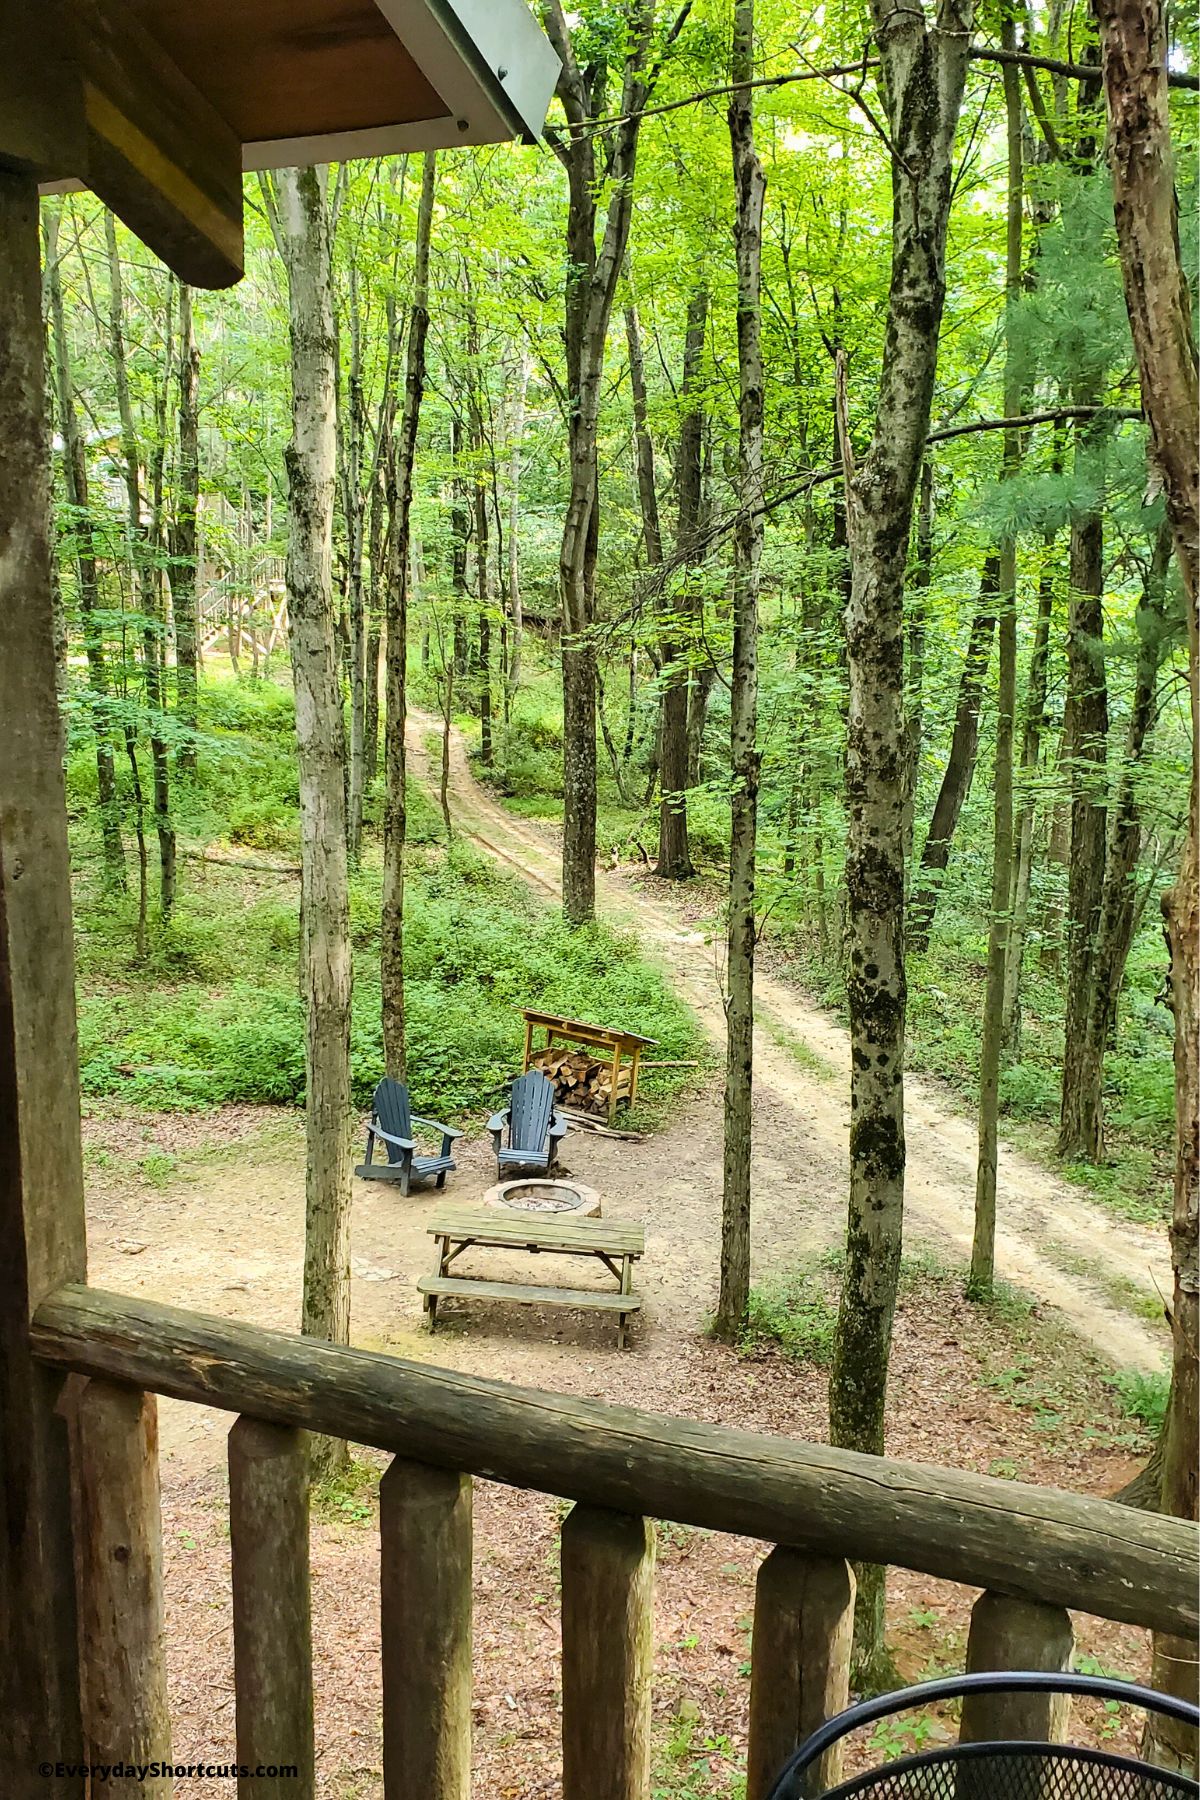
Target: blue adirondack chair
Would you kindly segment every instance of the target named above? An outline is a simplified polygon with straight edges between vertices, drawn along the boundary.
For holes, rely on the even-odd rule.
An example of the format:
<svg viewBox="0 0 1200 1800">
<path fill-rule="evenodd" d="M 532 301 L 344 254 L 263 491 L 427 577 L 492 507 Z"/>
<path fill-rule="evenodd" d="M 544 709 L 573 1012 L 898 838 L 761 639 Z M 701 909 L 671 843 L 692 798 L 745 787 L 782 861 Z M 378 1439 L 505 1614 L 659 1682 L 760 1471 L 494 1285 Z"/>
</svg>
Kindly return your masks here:
<svg viewBox="0 0 1200 1800">
<path fill-rule="evenodd" d="M 452 1144 L 462 1133 L 437 1122 L 412 1114 L 407 1086 L 395 1079 L 386 1077 L 376 1087 L 368 1129 L 365 1162 L 355 1168 L 355 1174 L 362 1178 L 399 1182 L 401 1195 L 408 1195 L 411 1181 L 435 1178 L 438 1189 L 444 1188 L 446 1174 L 453 1171 L 456 1165 L 450 1153 Z M 440 1155 L 432 1156 L 417 1155 L 413 1133 L 415 1125 L 442 1135 Z M 386 1149 L 386 1162 L 372 1161 L 376 1139 Z"/>
<path fill-rule="evenodd" d="M 559 1146 L 568 1129 L 568 1124 L 557 1112 L 554 1105 L 554 1084 L 540 1070 L 532 1070 L 512 1082 L 508 1106 L 494 1114 L 488 1123 L 500 1173 L 515 1167 L 549 1171 L 557 1159 Z"/>
</svg>

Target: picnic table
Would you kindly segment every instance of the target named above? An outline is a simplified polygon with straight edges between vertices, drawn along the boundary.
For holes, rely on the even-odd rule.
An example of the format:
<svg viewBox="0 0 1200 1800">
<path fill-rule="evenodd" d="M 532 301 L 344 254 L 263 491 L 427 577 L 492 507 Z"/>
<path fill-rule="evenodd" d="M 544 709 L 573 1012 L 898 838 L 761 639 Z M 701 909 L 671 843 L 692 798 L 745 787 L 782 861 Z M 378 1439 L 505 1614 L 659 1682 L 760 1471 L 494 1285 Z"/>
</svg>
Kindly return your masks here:
<svg viewBox="0 0 1200 1800">
<path fill-rule="evenodd" d="M 438 1300 L 448 1296 L 469 1297 L 597 1309 L 618 1315 L 618 1347 L 626 1346 L 628 1316 L 642 1307 L 642 1297 L 632 1290 L 633 1263 L 644 1254 L 644 1227 L 639 1223 L 624 1223 L 598 1219 L 573 1219 L 554 1214 L 513 1216 L 500 1207 L 444 1207 L 438 1208 L 426 1229 L 438 1241 L 435 1272 L 418 1280 L 431 1331 L 435 1328 Z M 516 1283 L 448 1273 L 455 1260 L 471 1247 L 523 1250 L 533 1255 L 591 1256 L 600 1262 L 616 1280 L 616 1291 L 573 1288 L 535 1282 Z"/>
</svg>

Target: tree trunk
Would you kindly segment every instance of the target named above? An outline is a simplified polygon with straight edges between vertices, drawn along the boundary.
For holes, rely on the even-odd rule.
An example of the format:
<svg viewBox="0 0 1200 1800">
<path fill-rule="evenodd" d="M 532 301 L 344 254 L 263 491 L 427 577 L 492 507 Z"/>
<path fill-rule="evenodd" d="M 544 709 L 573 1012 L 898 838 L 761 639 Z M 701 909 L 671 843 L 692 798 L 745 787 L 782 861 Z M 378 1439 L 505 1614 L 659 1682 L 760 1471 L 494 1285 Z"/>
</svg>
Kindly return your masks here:
<svg viewBox="0 0 1200 1800">
<path fill-rule="evenodd" d="M 999 1084 L 1002 1060 L 1005 980 L 1010 937 L 1013 872 L 1013 793 L 1017 642 L 1017 541 L 1011 530 L 1000 543 L 997 720 L 994 774 L 994 834 L 991 912 L 982 1032 L 978 1113 L 978 1149 L 973 1241 L 967 1293 L 973 1299 L 991 1299 L 994 1285 L 999 1104 Z M 1023 116 L 1020 69 L 1009 63 L 1003 69 L 1007 133 L 1007 218 L 1004 405 L 1006 418 L 1022 413 L 1026 398 L 1017 360 L 1015 313 L 1022 289 L 1023 189 Z M 1012 481 L 1021 467 L 1021 440 L 1018 430 L 1004 432 L 1002 480 Z M 1001 22 L 1002 47 L 1017 49 L 1016 24 L 1009 14 Z"/>
<path fill-rule="evenodd" d="M 1016 1052 L 1019 1040 L 1020 1019 L 1019 1006 L 1020 982 L 1028 920 L 1032 870 L 1035 803 L 1032 787 L 1039 764 L 1042 731 L 1045 723 L 1050 630 L 1053 611 L 1055 561 L 1052 552 L 1054 533 L 1046 537 L 1047 553 L 1040 578 L 1037 616 L 1028 674 L 1020 767 L 1021 787 L 1014 830 L 1015 861 L 1011 907 L 1012 915 L 1006 963 L 1002 1029 L 1003 1041 L 1009 1052 Z"/>
<path fill-rule="evenodd" d="M 731 827 L 727 939 L 727 1054 L 724 1106 L 723 1192 L 719 1298 L 714 1329 L 729 1340 L 743 1329 L 749 1297 L 755 928 L 755 864 L 760 755 L 757 746 L 757 621 L 759 566 L 762 546 L 763 438 L 763 369 L 761 345 L 761 254 L 765 180 L 754 142 L 753 87 L 755 43 L 754 0 L 736 0 L 730 70 L 734 89 L 728 110 L 734 190 L 739 392 L 738 520 L 734 544 L 730 743 Z"/>
<path fill-rule="evenodd" d="M 152 452 L 150 464 L 150 517 L 146 534 L 147 559 L 146 592 L 152 607 L 143 627 L 143 651 L 147 677 L 147 698 L 152 700 L 151 747 L 156 825 L 160 854 L 160 908 L 163 919 L 169 918 L 175 900 L 177 873 L 176 837 L 170 815 L 169 792 L 169 754 L 163 730 L 167 704 L 166 682 L 167 630 L 164 575 L 165 545 L 164 482 L 173 337 L 172 318 L 176 280 L 170 276 L 167 285 L 164 364 L 155 395 Z"/>
<path fill-rule="evenodd" d="M 367 654 L 363 555 L 365 510 L 362 471 L 366 421 L 362 371 L 361 321 L 359 314 L 357 268 L 351 256 L 348 275 L 351 354 L 348 374 L 343 485 L 343 508 L 347 531 L 347 576 L 348 644 L 350 667 L 350 733 L 347 802 L 347 841 L 350 860 L 357 865 L 361 854 L 365 769 Z"/>
<path fill-rule="evenodd" d="M 1108 153 L 1113 182 L 1115 218 L 1128 309 L 1155 466 L 1161 478 L 1185 586 L 1194 609 L 1200 586 L 1200 455 L 1195 428 L 1198 383 L 1191 300 L 1180 254 L 1166 75 L 1167 28 L 1162 0 L 1098 0 L 1108 118 Z"/>
<path fill-rule="evenodd" d="M 182 778 L 194 779 L 196 773 L 198 713 L 197 649 L 197 566 L 199 486 L 198 409 L 200 354 L 195 341 L 190 288 L 184 283 L 180 288 L 180 321 L 178 436 L 179 440 L 175 516 L 171 539 L 171 586 L 176 648 L 176 713 L 184 734 L 177 753 L 177 771 Z"/>
<path fill-rule="evenodd" d="M 148 885 L 148 859 L 144 821 L 144 800 L 137 754 L 137 738 L 132 726 L 127 724 L 123 730 L 127 758 L 130 766 L 131 792 L 133 802 L 135 838 L 138 856 L 139 887 L 138 892 L 138 908 L 135 938 L 135 956 L 139 963 L 145 959 L 147 947 Z"/>
<path fill-rule="evenodd" d="M 686 791 L 691 779 L 689 764 L 689 671 L 691 643 L 682 644 L 676 630 L 667 628 L 660 647 L 663 683 L 658 761 L 661 790 L 657 875 L 670 879 L 688 879 L 694 872 L 689 845 Z M 681 413 L 676 473 L 678 499 L 676 553 L 685 570 L 694 551 L 700 516 L 704 415 L 699 393 L 708 309 L 708 289 L 702 285 L 693 291 L 688 306 L 680 397 Z M 702 602 L 685 591 L 684 597 L 664 601 L 668 622 L 679 612 L 690 624 Z"/>
<path fill-rule="evenodd" d="M 468 550 L 470 538 L 470 511 L 467 498 L 466 479 L 462 470 L 462 428 L 457 409 L 458 401 L 456 396 L 450 423 L 450 452 L 452 468 L 450 517 L 451 537 L 451 588 L 453 599 L 452 634 L 452 655 L 455 680 L 464 683 L 471 663 L 467 623 L 468 601 Z"/>
<path fill-rule="evenodd" d="M 425 350 L 428 327 L 428 275 L 431 228 L 437 176 L 436 152 L 425 152 L 418 214 L 413 291 L 407 337 L 404 399 L 390 467 L 391 528 L 386 586 L 385 775 L 381 963 L 382 1029 L 386 1072 L 399 1080 L 405 1075 L 406 1052 L 403 941 L 406 826 L 406 663 L 413 471 L 425 374 Z"/>
<path fill-rule="evenodd" d="M 611 138 L 607 207 L 602 242 L 597 246 L 597 195 L 601 185 L 592 120 L 598 99 L 596 65 L 581 70 L 576 61 L 565 16 L 555 0 L 544 20 L 562 65 L 557 90 L 567 116 L 567 133 L 550 140 L 568 175 L 567 254 L 570 272 L 566 288 L 565 317 L 570 490 L 559 555 L 563 627 L 562 641 L 564 741 L 563 909 L 568 925 L 588 922 L 595 911 L 596 753 L 595 648 L 590 634 L 594 615 L 594 580 L 599 533 L 598 494 L 598 424 L 608 323 L 628 240 L 641 118 L 648 92 L 645 68 L 654 22 L 654 0 L 628 0 L 626 57 L 618 124 Z"/>
<path fill-rule="evenodd" d="M 342 700 L 335 627 L 331 553 L 335 476 L 336 373 L 329 216 L 324 169 L 284 169 L 277 177 L 278 236 L 288 275 L 292 388 L 292 437 L 286 453 L 290 510 L 287 561 L 291 657 L 295 690 L 301 819 L 301 899 L 303 988 L 306 1005 L 306 1217 L 301 1332 L 336 1343 L 348 1343 L 350 1290 L 350 1017 L 351 983 Z M 316 1466 L 328 1468 L 345 1458 L 345 1446 L 327 1440 L 313 1446 Z"/>
<path fill-rule="evenodd" d="M 1088 1016 L 1092 1005 L 1094 958 L 1105 863 L 1108 709 L 1103 642 L 1103 524 L 1101 512 L 1089 510 L 1072 521 L 1068 642 L 1068 682 L 1064 727 L 1071 786 L 1071 831 L 1066 928 L 1067 968 L 1061 1108 L 1057 1153 L 1066 1158 L 1092 1158 L 1098 1151 L 1100 1123 L 1090 1111 L 1091 1091 L 1081 1082 Z M 1075 466 L 1086 468 L 1096 450 L 1095 433 L 1079 430 Z"/>
<path fill-rule="evenodd" d="M 1146 739 L 1154 718 L 1158 671 L 1170 625 L 1164 615 L 1166 578 L 1172 556 L 1173 536 L 1168 520 L 1161 526 L 1135 614 L 1137 649 L 1134 689 L 1124 755 L 1110 812 L 1108 839 L 1091 974 L 1089 1003 L 1073 1081 L 1077 1096 L 1076 1115 L 1089 1135 L 1083 1152 L 1090 1161 L 1101 1161 L 1104 1151 L 1103 1079 L 1105 1056 L 1115 1026 L 1118 1000 L 1135 925 L 1136 869 L 1142 845 L 1137 779 Z"/>
<path fill-rule="evenodd" d="M 883 1453 L 886 1391 L 903 1223 L 905 1002 L 903 820 L 903 593 L 914 497 L 927 436 L 945 291 L 945 246 L 951 199 L 952 157 L 973 19 L 971 0 L 940 0 L 932 28 L 920 11 L 893 0 L 872 0 L 875 36 L 882 62 L 881 91 L 890 132 L 893 205 L 892 269 L 876 420 L 869 454 L 856 469 L 845 424 L 844 363 L 839 368 L 852 589 L 845 623 L 850 690 L 846 777 L 848 828 L 846 871 L 848 979 L 851 1050 L 850 1184 L 846 1260 L 830 1381 L 831 1441 L 838 1446 Z M 859 1669 L 868 1686 L 885 1676 L 883 1571 L 867 1568 L 860 1580 L 856 1625 Z"/>
<path fill-rule="evenodd" d="M 908 917 L 908 948 L 919 954 L 927 949 L 956 827 L 972 783 L 978 742 L 979 715 L 995 629 L 1001 570 L 999 556 L 989 553 L 983 567 L 960 681 L 950 750 L 922 852 Z"/>
<path fill-rule="evenodd" d="M 932 576 L 933 534 L 933 467 L 927 456 L 922 465 L 915 549 L 915 564 L 908 584 L 909 598 L 906 639 L 904 812 L 904 852 L 906 869 L 912 857 L 916 802 L 923 735 L 923 699 L 927 595 Z"/>
<path fill-rule="evenodd" d="M 523 636 L 523 620 L 518 527 L 519 523 L 521 454 L 525 423 L 527 393 L 531 362 L 528 349 L 521 349 L 513 414 L 509 472 L 508 553 L 508 597 L 511 633 L 507 677 L 507 692 L 510 707 L 520 685 Z"/>
<path fill-rule="evenodd" d="M 386 583 L 384 539 L 384 513 L 386 494 L 384 473 L 391 455 L 390 422 L 385 418 L 381 422 L 377 453 L 377 466 L 372 479 L 369 509 L 368 556 L 370 575 L 364 718 L 364 793 L 372 787 L 378 772 L 379 748 L 379 690 Z"/>
<path fill-rule="evenodd" d="M 1190 300 L 1180 255 L 1170 142 L 1166 70 L 1166 28 L 1162 0 L 1099 0 L 1117 234 L 1143 399 L 1187 595 L 1188 652 L 1193 746 L 1200 721 L 1197 603 L 1200 586 L 1200 457 L 1195 428 L 1198 386 Z M 1171 987 L 1175 1021 L 1176 1159 L 1171 1244 L 1175 1276 L 1172 1321 L 1174 1357 L 1162 1499 L 1165 1513 L 1194 1520 L 1197 1515 L 1196 1441 L 1200 1430 L 1200 1250 L 1200 1055 L 1198 1051 L 1200 968 L 1200 827 L 1194 767 L 1188 830 L 1178 881 L 1163 903 L 1171 962 Z M 1196 1648 L 1175 1638 L 1154 1638 L 1154 1685 L 1185 1698 L 1196 1691 Z M 1196 1771 L 1194 1737 L 1183 1728 L 1157 1720 L 1147 1730 L 1147 1748 L 1157 1761 Z"/>
<path fill-rule="evenodd" d="M 77 587 L 89 681 L 88 703 L 96 749 L 97 785 L 103 871 L 107 886 L 124 893 L 127 879 L 111 730 L 107 714 L 110 684 L 101 625 L 98 620 L 99 594 L 95 524 L 90 507 L 86 451 L 77 413 L 57 247 L 62 201 L 45 203 L 42 212 L 45 229 L 45 257 L 49 288 L 59 426 L 62 438 L 65 492 L 73 511 Z"/>
<path fill-rule="evenodd" d="M 467 336 L 470 374 L 469 409 L 471 440 L 474 462 L 474 493 L 473 497 L 478 638 L 478 707 L 480 723 L 480 758 L 484 767 L 490 769 L 493 763 L 491 658 L 491 613 L 494 602 L 491 586 L 489 515 L 490 483 L 485 467 L 486 438 L 483 409 L 483 374 L 480 364 L 480 348 L 475 308 L 469 307 Z"/>
<path fill-rule="evenodd" d="M 163 630 L 158 579 L 151 561 L 151 545 L 143 518 L 137 437 L 128 380 L 123 319 L 123 286 L 113 213 L 104 212 L 110 284 L 110 343 L 121 430 L 122 458 L 127 501 L 129 561 L 142 620 L 143 667 L 152 767 L 153 803 L 160 861 L 160 908 L 163 919 L 169 918 L 174 903 L 176 879 L 175 835 L 169 808 L 169 775 L 166 745 L 161 724 L 164 711 L 163 674 Z"/>
<path fill-rule="evenodd" d="M 439 785 L 439 800 L 447 842 L 453 839 L 453 824 L 449 801 L 449 781 L 454 681 L 454 664 L 452 658 L 443 657 L 444 673 L 440 778 Z"/>
</svg>

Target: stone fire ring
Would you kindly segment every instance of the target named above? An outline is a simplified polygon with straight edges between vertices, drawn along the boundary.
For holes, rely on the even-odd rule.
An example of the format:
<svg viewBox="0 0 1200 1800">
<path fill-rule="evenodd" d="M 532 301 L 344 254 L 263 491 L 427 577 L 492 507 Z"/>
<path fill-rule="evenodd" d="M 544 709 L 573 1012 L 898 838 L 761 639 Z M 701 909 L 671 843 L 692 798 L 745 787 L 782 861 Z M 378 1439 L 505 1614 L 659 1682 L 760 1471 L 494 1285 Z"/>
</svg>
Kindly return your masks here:
<svg viewBox="0 0 1200 1800">
<path fill-rule="evenodd" d="M 536 1177 L 510 1180 L 495 1184 L 483 1196 L 483 1204 L 527 1215 L 541 1214 L 550 1217 L 597 1218 L 601 1216 L 601 1197 L 598 1190 L 579 1181 Z"/>
</svg>

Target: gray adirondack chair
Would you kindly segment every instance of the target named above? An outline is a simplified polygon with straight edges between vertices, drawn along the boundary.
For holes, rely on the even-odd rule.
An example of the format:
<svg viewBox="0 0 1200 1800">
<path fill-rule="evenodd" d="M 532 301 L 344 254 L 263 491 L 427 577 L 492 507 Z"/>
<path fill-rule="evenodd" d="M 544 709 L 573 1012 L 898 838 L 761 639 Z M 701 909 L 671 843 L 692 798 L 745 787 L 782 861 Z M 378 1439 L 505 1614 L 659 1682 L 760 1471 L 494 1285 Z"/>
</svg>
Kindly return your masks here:
<svg viewBox="0 0 1200 1800">
<path fill-rule="evenodd" d="M 438 1122 L 412 1114 L 407 1086 L 386 1076 L 376 1087 L 368 1129 L 365 1162 L 355 1168 L 355 1174 L 361 1178 L 398 1182 L 402 1196 L 408 1196 L 411 1182 L 435 1178 L 438 1189 L 444 1188 L 446 1175 L 456 1167 L 451 1152 L 452 1143 L 463 1134 Z M 417 1155 L 413 1133 L 415 1125 L 442 1135 L 440 1154 L 433 1156 Z M 375 1162 L 373 1157 L 376 1140 L 386 1149 L 387 1161 Z"/>
<path fill-rule="evenodd" d="M 509 1105 L 493 1115 L 488 1126 L 493 1142 L 500 1175 L 512 1167 L 548 1171 L 556 1161 L 561 1141 L 568 1131 L 568 1124 L 554 1107 L 554 1084 L 540 1070 L 532 1070 L 511 1083 Z"/>
</svg>

